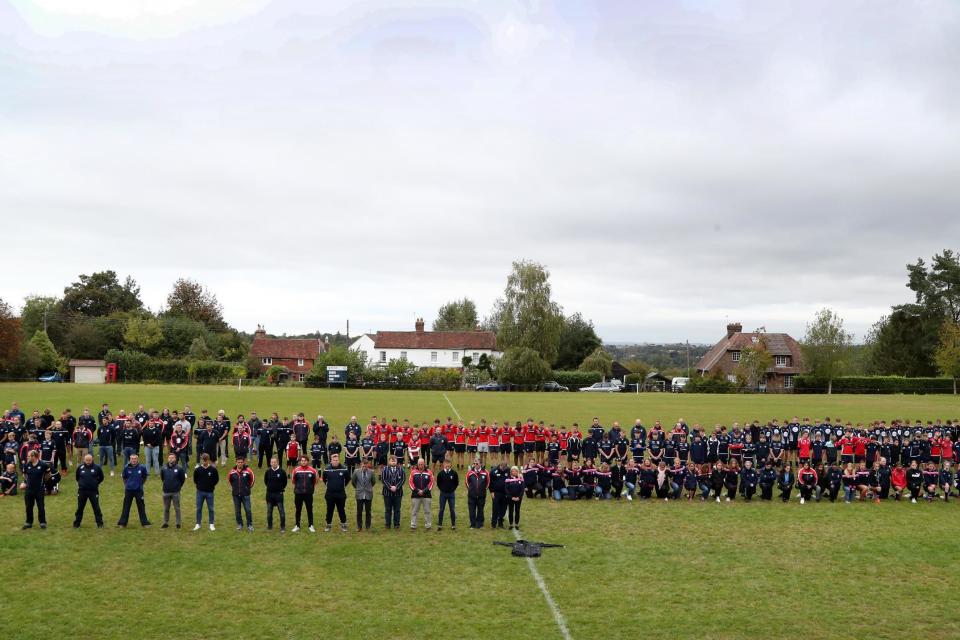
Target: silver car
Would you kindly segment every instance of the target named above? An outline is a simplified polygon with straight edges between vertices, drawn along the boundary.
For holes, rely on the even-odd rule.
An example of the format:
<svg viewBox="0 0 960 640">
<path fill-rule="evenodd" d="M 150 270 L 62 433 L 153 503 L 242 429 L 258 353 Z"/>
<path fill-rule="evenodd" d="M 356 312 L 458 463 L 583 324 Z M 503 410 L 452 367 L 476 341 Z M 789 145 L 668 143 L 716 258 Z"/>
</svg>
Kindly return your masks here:
<svg viewBox="0 0 960 640">
<path fill-rule="evenodd" d="M 598 382 L 588 387 L 583 387 L 579 389 L 582 392 L 620 392 L 622 388 L 619 381 L 608 381 L 606 382 Z"/>
</svg>

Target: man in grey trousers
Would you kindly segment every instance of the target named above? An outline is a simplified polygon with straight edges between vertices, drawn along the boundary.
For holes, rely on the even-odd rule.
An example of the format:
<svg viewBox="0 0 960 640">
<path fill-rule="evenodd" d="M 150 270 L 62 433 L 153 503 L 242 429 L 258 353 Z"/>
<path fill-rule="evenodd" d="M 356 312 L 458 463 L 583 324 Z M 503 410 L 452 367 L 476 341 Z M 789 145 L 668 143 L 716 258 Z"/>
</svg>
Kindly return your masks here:
<svg viewBox="0 0 960 640">
<path fill-rule="evenodd" d="M 364 458 L 361 467 L 354 471 L 351 479 L 351 483 L 355 489 L 355 494 L 357 510 L 357 530 L 361 531 L 365 528 L 369 531 L 371 524 L 371 513 L 373 494 L 373 489 L 376 482 L 369 458 Z M 364 523 L 364 513 L 365 515 L 365 526 Z"/>
<path fill-rule="evenodd" d="M 167 463 L 159 470 L 162 483 L 163 517 L 162 529 L 168 528 L 171 503 L 174 507 L 175 513 L 175 524 L 177 529 L 181 528 L 181 490 L 185 480 L 185 471 L 178 463 L 178 456 L 173 453 L 169 453 Z"/>
</svg>

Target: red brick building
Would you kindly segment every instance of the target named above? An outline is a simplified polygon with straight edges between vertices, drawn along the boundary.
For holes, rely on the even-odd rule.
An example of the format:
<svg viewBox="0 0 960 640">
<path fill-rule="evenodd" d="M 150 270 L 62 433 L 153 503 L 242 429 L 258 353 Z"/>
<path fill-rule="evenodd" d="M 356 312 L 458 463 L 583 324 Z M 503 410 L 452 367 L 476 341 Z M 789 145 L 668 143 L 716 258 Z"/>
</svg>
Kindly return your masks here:
<svg viewBox="0 0 960 640">
<path fill-rule="evenodd" d="M 302 381 L 309 372 L 318 356 L 327 350 L 327 345 L 320 339 L 278 338 L 268 337 L 263 327 L 258 325 L 250 351 L 250 355 L 260 359 L 260 370 L 262 374 L 272 366 L 280 366 L 286 369 L 285 373 L 280 377 L 296 381 Z"/>
<path fill-rule="evenodd" d="M 760 383 L 760 390 L 779 392 L 793 390 L 793 378 L 803 372 L 802 350 L 798 342 L 788 334 L 780 333 L 765 333 L 767 348 L 773 358 L 773 365 L 767 369 L 765 380 Z M 727 325 L 727 334 L 703 356 L 696 366 L 698 372 L 702 375 L 706 375 L 718 369 L 730 378 L 734 377 L 743 349 L 756 344 L 759 334 L 755 333 L 743 333 L 741 323 L 732 323 Z"/>
</svg>

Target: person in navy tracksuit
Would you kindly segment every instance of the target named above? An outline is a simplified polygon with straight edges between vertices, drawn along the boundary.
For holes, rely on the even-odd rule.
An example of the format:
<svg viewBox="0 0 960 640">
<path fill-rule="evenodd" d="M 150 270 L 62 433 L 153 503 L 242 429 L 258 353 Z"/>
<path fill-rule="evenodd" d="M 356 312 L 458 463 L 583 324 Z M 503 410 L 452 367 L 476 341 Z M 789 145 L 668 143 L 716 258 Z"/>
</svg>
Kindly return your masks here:
<svg viewBox="0 0 960 640">
<path fill-rule="evenodd" d="M 103 517 L 99 502 L 99 487 L 104 479 L 102 468 L 94 463 L 92 455 L 88 453 L 84 456 L 82 464 L 77 467 L 75 472 L 78 494 L 78 504 L 73 524 L 74 528 L 80 528 L 86 504 L 89 500 L 92 507 L 97 527 L 102 529 L 104 525 Z"/>
<path fill-rule="evenodd" d="M 142 527 L 149 527 L 150 523 L 147 517 L 144 499 L 144 486 L 149 474 L 147 468 L 139 462 L 139 454 L 131 453 L 128 463 L 124 468 L 122 474 L 124 485 L 124 495 L 122 512 L 117 524 L 119 528 L 126 528 L 132 503 L 136 501 L 139 518 Z"/>
</svg>

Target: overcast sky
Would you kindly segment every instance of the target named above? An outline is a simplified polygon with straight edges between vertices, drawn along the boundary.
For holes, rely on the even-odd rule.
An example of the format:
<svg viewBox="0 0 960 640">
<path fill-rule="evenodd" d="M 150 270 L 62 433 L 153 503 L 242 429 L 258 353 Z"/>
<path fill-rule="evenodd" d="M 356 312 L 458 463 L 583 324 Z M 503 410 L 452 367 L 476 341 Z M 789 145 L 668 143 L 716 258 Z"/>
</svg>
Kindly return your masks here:
<svg viewBox="0 0 960 640">
<path fill-rule="evenodd" d="M 444 301 L 469 295 L 485 315 L 504 286 L 512 259 L 529 258 L 549 266 L 556 299 L 568 313 L 582 311 L 606 341 L 716 341 L 728 321 L 801 335 L 814 312 L 824 305 L 838 310 L 858 337 L 893 304 L 907 301 L 905 264 L 958 244 L 960 224 L 960 2 L 816 2 L 465 1 L 221 0 L 0 0 L 0 210 L 6 254 L 0 274 L 0 297 L 18 307 L 27 294 L 57 294 L 80 274 L 110 268 L 139 281 L 145 304 L 158 310 L 176 277 L 196 278 L 218 295 L 230 324 L 251 332 L 259 322 L 273 333 L 344 330 L 406 329 L 419 314 L 430 322 Z"/>
</svg>

